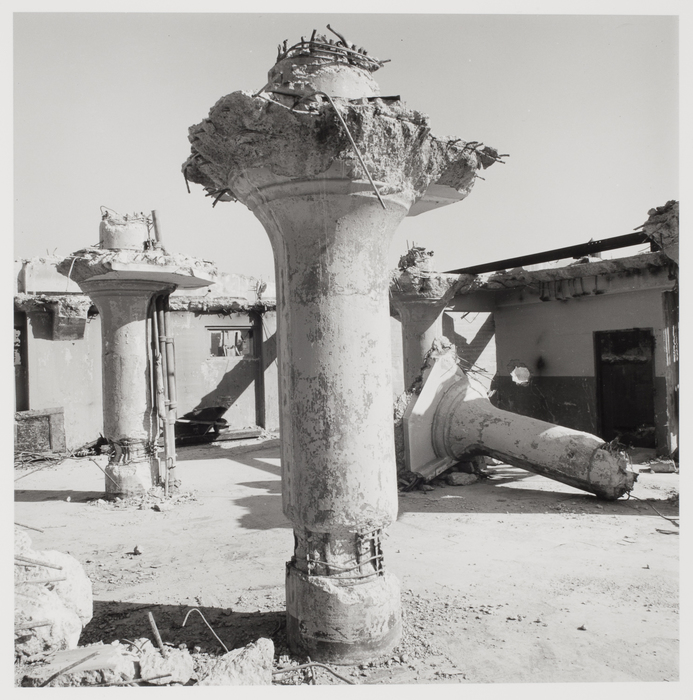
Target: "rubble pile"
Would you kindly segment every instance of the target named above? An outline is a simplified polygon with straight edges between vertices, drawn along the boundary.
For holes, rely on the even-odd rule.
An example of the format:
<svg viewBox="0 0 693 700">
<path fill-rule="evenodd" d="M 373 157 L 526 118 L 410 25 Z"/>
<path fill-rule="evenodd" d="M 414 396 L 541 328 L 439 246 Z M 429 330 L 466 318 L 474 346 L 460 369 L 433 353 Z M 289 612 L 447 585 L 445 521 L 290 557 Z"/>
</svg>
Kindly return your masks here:
<svg viewBox="0 0 693 700">
<path fill-rule="evenodd" d="M 93 614 L 92 585 L 80 563 L 71 555 L 56 551 L 35 551 L 31 545 L 31 539 L 25 530 L 15 526 L 14 582 L 15 596 L 15 656 L 19 658 L 28 657 L 76 647 L 83 628 L 91 619 Z"/>
<path fill-rule="evenodd" d="M 638 228 L 642 228 L 643 232 L 659 247 L 668 258 L 677 264 L 679 263 L 679 201 L 671 200 L 662 206 L 648 210 L 648 220 Z"/>
</svg>

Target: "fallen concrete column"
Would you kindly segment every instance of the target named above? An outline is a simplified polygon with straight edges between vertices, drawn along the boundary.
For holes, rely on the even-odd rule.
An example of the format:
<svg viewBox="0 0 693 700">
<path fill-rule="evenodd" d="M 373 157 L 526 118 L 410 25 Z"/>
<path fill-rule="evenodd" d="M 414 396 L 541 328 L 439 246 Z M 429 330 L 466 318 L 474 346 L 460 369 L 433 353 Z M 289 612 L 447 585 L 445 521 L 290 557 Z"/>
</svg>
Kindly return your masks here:
<svg viewBox="0 0 693 700">
<path fill-rule="evenodd" d="M 384 568 L 382 532 L 397 516 L 397 487 L 392 426 L 387 255 L 392 234 L 417 201 L 425 200 L 424 209 L 465 198 L 472 186 L 477 169 L 495 162 L 497 153 L 485 146 L 433 139 L 423 114 L 406 109 L 397 97 L 381 98 L 371 72 L 382 64 L 344 44 L 315 37 L 282 51 L 264 89 L 255 95 L 237 91 L 218 100 L 206 120 L 190 129 L 192 155 L 182 167 L 187 179 L 202 184 L 217 201 L 237 199 L 247 206 L 264 225 L 273 246 L 277 284 L 278 354 L 280 385 L 283 509 L 294 526 L 295 552 L 286 569 L 287 637 L 292 651 L 337 663 L 357 663 L 387 654 L 397 644 L 401 633 L 399 582 Z M 440 187 L 427 199 L 429 184 Z"/>
<path fill-rule="evenodd" d="M 616 499 L 631 490 L 637 475 L 629 469 L 625 455 L 594 435 L 498 409 L 492 405 L 481 388 L 474 385 L 473 380 L 458 367 L 454 350 L 431 357 L 431 367 L 424 372 L 424 384 L 420 395 L 408 408 L 404 418 L 407 459 L 410 470 L 431 477 L 467 456 L 478 454 L 487 455 L 610 500 Z"/>
</svg>

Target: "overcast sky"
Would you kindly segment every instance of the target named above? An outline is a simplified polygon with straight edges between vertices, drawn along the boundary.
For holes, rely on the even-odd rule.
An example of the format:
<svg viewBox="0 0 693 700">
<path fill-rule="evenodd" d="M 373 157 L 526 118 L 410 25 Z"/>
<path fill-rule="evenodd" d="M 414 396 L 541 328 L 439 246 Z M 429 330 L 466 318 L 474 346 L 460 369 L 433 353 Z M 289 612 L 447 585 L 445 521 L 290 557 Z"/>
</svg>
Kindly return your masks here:
<svg viewBox="0 0 693 700">
<path fill-rule="evenodd" d="M 428 113 L 433 134 L 483 142 L 511 155 L 506 164 L 490 167 L 465 201 L 403 221 L 392 242 L 391 265 L 406 251 L 407 240 L 434 250 L 438 269 L 449 269 L 629 233 L 647 218 L 647 209 L 678 198 L 678 32 L 676 16 L 393 14 L 237 14 L 34 13 L 14 15 L 15 258 L 68 253 L 97 242 L 101 204 L 121 213 L 158 209 L 167 248 L 217 262 L 220 269 L 273 279 L 272 251 L 262 226 L 241 203 L 219 203 L 215 208 L 200 186 L 191 184 L 188 195 L 180 166 L 189 154 L 188 127 L 201 121 L 220 97 L 237 90 L 260 90 L 275 59 L 277 43 L 325 31 L 327 22 L 372 55 L 390 61 L 375 74 L 384 95 L 400 94 L 408 107 Z"/>
</svg>

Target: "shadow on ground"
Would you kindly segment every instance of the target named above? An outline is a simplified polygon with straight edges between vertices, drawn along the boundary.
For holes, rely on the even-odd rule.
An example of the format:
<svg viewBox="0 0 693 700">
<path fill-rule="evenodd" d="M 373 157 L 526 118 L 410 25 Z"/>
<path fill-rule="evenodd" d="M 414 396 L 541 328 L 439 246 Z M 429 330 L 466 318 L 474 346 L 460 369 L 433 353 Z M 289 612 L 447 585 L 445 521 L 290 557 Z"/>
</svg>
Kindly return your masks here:
<svg viewBox="0 0 693 700">
<path fill-rule="evenodd" d="M 679 516 L 678 500 L 670 501 L 663 498 L 636 499 L 625 496 L 615 501 L 608 501 L 548 479 L 542 479 L 545 485 L 540 489 L 531 488 L 523 482 L 529 478 L 537 478 L 534 474 L 521 469 L 503 465 L 489 470 L 488 476 L 469 486 L 455 486 L 441 485 L 428 492 L 416 490 L 399 494 L 399 516 L 408 513 L 536 514 L 584 513 L 595 515 L 645 515 L 660 517 L 657 511 L 662 515 L 670 517 Z M 557 490 L 550 490 L 553 482 Z"/>
<path fill-rule="evenodd" d="M 14 495 L 15 502 L 30 502 L 53 501 L 65 501 L 69 498 L 72 503 L 79 503 L 104 498 L 104 491 L 85 491 L 63 490 L 41 490 L 27 489 L 25 490 L 15 490 Z"/>
<path fill-rule="evenodd" d="M 147 613 L 152 613 L 162 641 L 177 646 L 184 642 L 190 650 L 197 646 L 210 653 L 225 651 L 197 612 L 190 613 L 185 626 L 181 626 L 190 610 L 199 610 L 217 635 L 229 650 L 247 645 L 261 637 L 271 638 L 278 647 L 285 638 L 285 610 L 265 612 L 235 612 L 231 608 L 195 607 L 158 604 L 140 604 L 112 601 L 94 601 L 93 619 L 84 627 L 79 642 L 81 646 L 101 641 L 107 645 L 116 640 L 127 640 L 134 641 L 141 637 L 147 637 L 155 644 L 154 636 Z"/>
</svg>

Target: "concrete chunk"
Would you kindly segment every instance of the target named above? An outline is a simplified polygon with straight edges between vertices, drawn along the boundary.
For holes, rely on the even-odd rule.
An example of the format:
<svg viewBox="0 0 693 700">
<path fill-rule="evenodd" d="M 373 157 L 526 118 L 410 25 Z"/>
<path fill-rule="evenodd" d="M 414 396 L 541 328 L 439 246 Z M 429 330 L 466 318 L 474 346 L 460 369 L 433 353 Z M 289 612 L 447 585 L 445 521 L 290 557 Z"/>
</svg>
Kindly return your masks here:
<svg viewBox="0 0 693 700">
<path fill-rule="evenodd" d="M 272 640 L 265 638 L 260 638 L 255 642 L 239 649 L 234 649 L 218 659 L 214 664 L 210 666 L 206 675 L 198 681 L 198 685 L 212 686 L 229 685 L 270 685 L 272 680 L 272 668 L 274 653 L 274 646 Z"/>
<path fill-rule="evenodd" d="M 128 653 L 123 647 L 111 645 L 96 644 L 70 650 L 57 652 L 47 664 L 33 668 L 24 676 L 22 687 L 34 687 L 39 686 L 57 672 L 90 655 L 95 652 L 99 652 L 97 656 L 76 666 L 67 673 L 61 675 L 50 683 L 47 687 L 60 687 L 69 686 L 92 685 L 125 681 L 134 679 L 136 674 L 135 655 Z"/>
<path fill-rule="evenodd" d="M 194 668 L 193 660 L 188 650 L 168 648 L 166 657 L 162 656 L 160 651 L 148 640 L 143 646 L 140 658 L 140 676 L 145 679 L 168 674 L 169 676 L 149 681 L 156 685 L 166 685 L 172 683 L 186 684 L 192 676 Z"/>
</svg>

